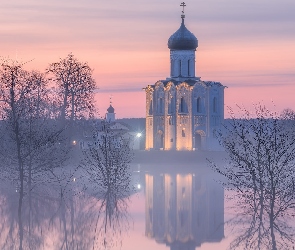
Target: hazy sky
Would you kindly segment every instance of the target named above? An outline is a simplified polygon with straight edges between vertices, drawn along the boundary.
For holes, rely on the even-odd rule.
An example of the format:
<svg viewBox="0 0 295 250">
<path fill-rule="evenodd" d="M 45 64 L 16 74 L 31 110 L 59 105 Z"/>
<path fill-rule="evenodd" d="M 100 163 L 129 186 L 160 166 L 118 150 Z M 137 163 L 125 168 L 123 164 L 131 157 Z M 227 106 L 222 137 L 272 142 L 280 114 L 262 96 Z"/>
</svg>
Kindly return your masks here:
<svg viewBox="0 0 295 250">
<path fill-rule="evenodd" d="M 145 94 L 142 88 L 159 80 L 169 77 L 169 51 L 167 47 L 167 40 L 180 26 L 181 0 L 113 0 L 107 1 L 95 0 L 53 0 L 49 1 L 37 0 L 0 0 L 0 56 L 8 57 L 24 61 L 34 60 L 26 65 L 26 69 L 38 69 L 42 71 L 52 62 L 57 61 L 71 52 L 81 61 L 87 61 L 94 70 L 94 75 L 100 90 L 96 93 L 97 105 L 102 116 L 109 104 L 109 96 L 113 95 L 113 102 L 117 117 L 145 117 Z M 262 102 L 272 108 L 272 101 L 278 110 L 289 107 L 295 109 L 295 0 L 186 0 L 186 26 L 199 39 L 199 46 L 196 53 L 197 63 L 196 74 L 204 80 L 220 81 L 228 87 L 225 91 L 225 106 L 244 105 L 249 108 L 254 103 Z"/>
</svg>

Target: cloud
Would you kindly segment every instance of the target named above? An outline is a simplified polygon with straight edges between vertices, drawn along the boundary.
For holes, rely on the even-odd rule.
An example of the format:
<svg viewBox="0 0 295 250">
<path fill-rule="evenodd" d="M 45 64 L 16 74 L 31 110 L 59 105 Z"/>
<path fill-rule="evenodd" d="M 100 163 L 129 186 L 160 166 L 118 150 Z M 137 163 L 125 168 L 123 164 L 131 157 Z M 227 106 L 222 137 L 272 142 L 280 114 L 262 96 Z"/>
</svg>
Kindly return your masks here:
<svg viewBox="0 0 295 250">
<path fill-rule="evenodd" d="M 145 91 L 141 88 L 132 87 L 128 88 L 121 87 L 113 88 L 103 88 L 103 87 L 99 89 L 95 92 L 99 94 L 100 93 L 116 93 L 133 92 L 141 92 Z"/>
</svg>

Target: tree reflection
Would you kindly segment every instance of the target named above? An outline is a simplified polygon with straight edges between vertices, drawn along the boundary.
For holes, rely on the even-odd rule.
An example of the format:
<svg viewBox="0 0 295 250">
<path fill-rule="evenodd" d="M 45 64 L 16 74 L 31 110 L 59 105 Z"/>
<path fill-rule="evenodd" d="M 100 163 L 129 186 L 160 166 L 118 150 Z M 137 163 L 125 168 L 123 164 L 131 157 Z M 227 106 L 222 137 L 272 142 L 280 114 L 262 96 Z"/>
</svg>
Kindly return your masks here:
<svg viewBox="0 0 295 250">
<path fill-rule="evenodd" d="M 235 118 L 234 115 L 223 131 L 219 131 L 219 138 L 228 156 L 228 164 L 219 167 L 217 163 L 212 163 L 213 168 L 219 173 L 225 177 L 224 185 L 234 193 L 234 200 L 236 203 L 236 216 L 231 222 L 237 233 L 237 228 L 239 233 L 235 239 L 231 244 L 231 249 L 236 249 L 241 247 L 245 249 L 291 249 L 290 245 L 294 245 L 294 224 L 295 186 L 295 132 L 293 122 L 289 117 L 280 117 L 275 113 L 260 105 L 256 105 L 254 114 L 242 109 L 242 117 Z"/>
<path fill-rule="evenodd" d="M 26 196 L 23 202 L 24 208 L 22 212 L 23 214 L 23 229 L 24 235 L 22 245 L 22 249 L 41 249 L 44 244 L 49 233 L 48 224 L 52 217 L 52 212 L 57 210 L 58 199 L 57 198 L 52 191 L 52 185 L 43 185 L 43 186 L 33 191 L 30 196 Z M 1 223 L 2 227 L 0 241 L 0 245 L 1 249 L 14 249 L 19 248 L 19 237 L 18 233 L 19 229 L 18 218 L 18 200 L 19 196 L 18 191 L 14 186 L 7 182 L 0 188 L 1 203 Z"/>
<path fill-rule="evenodd" d="M 79 134 L 79 128 L 72 132 L 76 128 L 72 122 L 89 123 L 93 120 L 82 121 L 75 118 L 78 113 L 80 118 L 84 116 L 85 110 L 93 111 L 92 95 L 94 84 L 88 65 L 77 65 L 81 68 L 74 72 L 77 79 L 86 76 L 84 83 L 88 82 L 88 91 L 72 91 L 71 96 L 72 115 L 68 118 L 72 121 L 69 127 L 64 126 L 66 115 L 64 110 L 59 114 L 55 101 L 60 97 L 50 90 L 47 76 L 39 72 L 23 70 L 23 63 L 1 59 L 0 70 L 0 111 L 1 118 L 0 137 L 0 203 L 1 223 L 0 248 L 5 249 L 85 249 L 101 247 L 110 248 L 114 245 L 121 234 L 129 228 L 128 217 L 128 196 L 132 193 L 130 163 L 132 156 L 129 137 L 118 129 L 111 130 L 112 124 L 103 122 L 99 133 L 95 133 L 93 146 L 84 151 L 85 159 L 81 165 L 82 169 L 74 169 L 81 161 L 81 152 L 72 148 L 66 135 Z M 72 162 L 68 160 L 69 155 L 73 158 Z M 76 146 L 76 140 L 72 141 Z"/>
<path fill-rule="evenodd" d="M 129 230 L 129 221 L 130 217 L 128 213 L 129 196 L 134 192 L 131 182 L 131 171 L 129 163 L 133 157 L 129 145 L 129 139 L 124 137 L 121 131 L 111 132 L 105 125 L 101 133 L 100 144 L 96 147 L 91 147 L 84 151 L 85 159 L 81 167 L 74 170 L 70 167 L 60 170 L 51 171 L 51 177 L 47 176 L 46 180 L 33 188 L 28 195 L 24 194 L 22 215 L 23 221 L 23 236 L 22 249 L 57 249 L 61 250 L 82 249 L 111 249 L 116 245 L 122 243 L 122 234 Z M 7 180 L 0 188 L 0 249 L 15 249 L 19 247 L 18 198 L 19 198 L 18 189 L 12 182 Z"/>
<path fill-rule="evenodd" d="M 128 206 L 130 194 L 134 191 L 131 182 L 131 170 L 129 164 L 132 158 L 132 152 L 130 148 L 130 138 L 121 130 L 112 130 L 111 124 L 106 122 L 101 124 L 99 131 L 94 137 L 94 144 L 84 151 L 85 156 L 85 160 L 82 165 L 87 174 L 86 177 L 89 184 L 88 192 L 97 200 L 98 213 L 95 222 L 95 235 L 93 248 L 99 248 L 110 249 L 116 244 L 121 244 L 121 234 L 129 230 L 129 221 Z"/>
</svg>

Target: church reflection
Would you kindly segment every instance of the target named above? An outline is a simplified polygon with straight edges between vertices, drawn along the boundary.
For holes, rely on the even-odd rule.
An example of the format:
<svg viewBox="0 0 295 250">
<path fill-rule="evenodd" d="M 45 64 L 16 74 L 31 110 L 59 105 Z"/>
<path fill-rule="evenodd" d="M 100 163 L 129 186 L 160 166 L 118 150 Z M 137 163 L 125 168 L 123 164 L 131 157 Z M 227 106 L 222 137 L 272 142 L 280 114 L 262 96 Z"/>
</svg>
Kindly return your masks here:
<svg viewBox="0 0 295 250">
<path fill-rule="evenodd" d="M 212 179 L 210 175 L 202 175 L 195 172 L 191 173 L 147 173 L 145 176 L 146 192 L 146 237 L 155 239 L 157 243 L 166 244 L 172 250 L 192 250 L 206 242 L 220 242 L 224 237 L 224 195 L 223 188 Z"/>
</svg>

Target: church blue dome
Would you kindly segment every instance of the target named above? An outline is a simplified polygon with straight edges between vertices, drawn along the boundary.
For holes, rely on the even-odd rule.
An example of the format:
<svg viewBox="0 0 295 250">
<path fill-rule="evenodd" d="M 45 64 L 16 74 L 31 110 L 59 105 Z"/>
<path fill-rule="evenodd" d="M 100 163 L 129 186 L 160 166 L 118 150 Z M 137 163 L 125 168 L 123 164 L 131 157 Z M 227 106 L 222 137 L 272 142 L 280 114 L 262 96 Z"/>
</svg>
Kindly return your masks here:
<svg viewBox="0 0 295 250">
<path fill-rule="evenodd" d="M 182 22 L 180 28 L 172 35 L 170 37 L 168 41 L 168 48 L 171 50 L 196 50 L 196 49 L 198 46 L 198 41 L 194 34 L 192 33 L 185 27 L 184 22 L 184 18 L 182 18 Z"/>
<path fill-rule="evenodd" d="M 110 104 L 109 108 L 107 109 L 108 113 L 114 113 L 114 109 L 112 105 Z"/>
</svg>

